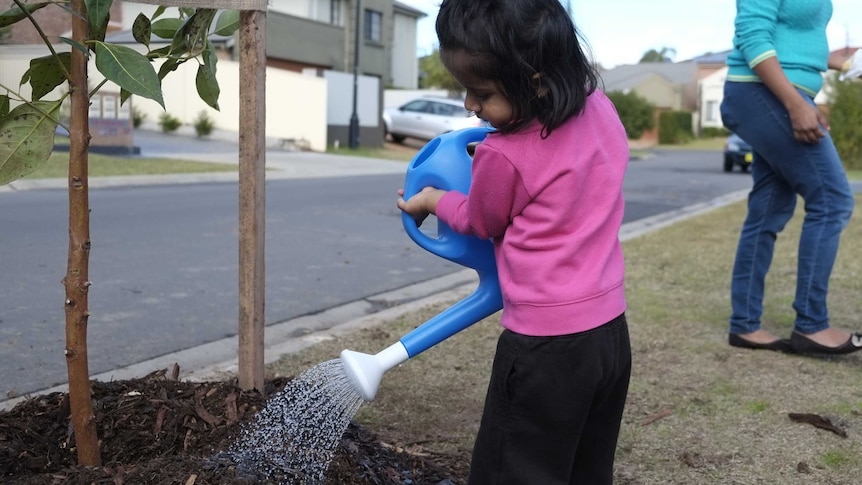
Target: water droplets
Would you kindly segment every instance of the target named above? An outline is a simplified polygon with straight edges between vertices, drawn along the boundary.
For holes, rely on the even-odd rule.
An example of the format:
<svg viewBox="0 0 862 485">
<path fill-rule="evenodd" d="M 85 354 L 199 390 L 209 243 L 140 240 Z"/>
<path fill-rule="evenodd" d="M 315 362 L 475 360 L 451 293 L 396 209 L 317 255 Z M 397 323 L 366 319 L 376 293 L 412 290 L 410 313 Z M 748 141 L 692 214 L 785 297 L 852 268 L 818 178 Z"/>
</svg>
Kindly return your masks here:
<svg viewBox="0 0 862 485">
<path fill-rule="evenodd" d="M 334 359 L 320 364 L 307 370 L 287 384 L 283 390 L 269 399 L 266 405 L 243 430 L 241 436 L 228 450 L 217 455 L 210 460 L 213 466 L 235 466 L 237 475 L 280 484 L 300 484 L 307 485 L 322 484 L 326 471 L 341 437 L 364 400 L 346 376 L 340 359 Z"/>
</svg>

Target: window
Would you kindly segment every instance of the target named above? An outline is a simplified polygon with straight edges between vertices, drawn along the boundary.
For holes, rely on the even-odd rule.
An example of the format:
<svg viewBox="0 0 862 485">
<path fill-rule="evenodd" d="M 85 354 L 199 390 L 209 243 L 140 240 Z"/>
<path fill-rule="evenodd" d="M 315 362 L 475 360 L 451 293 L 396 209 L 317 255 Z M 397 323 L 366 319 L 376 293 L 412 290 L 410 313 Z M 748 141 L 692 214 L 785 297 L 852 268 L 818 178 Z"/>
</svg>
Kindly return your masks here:
<svg viewBox="0 0 862 485">
<path fill-rule="evenodd" d="M 717 113 L 718 101 L 707 101 L 705 113 L 705 121 L 717 121 L 718 119 Z"/>
<path fill-rule="evenodd" d="M 330 5 L 330 22 L 332 25 L 341 26 L 342 24 L 342 0 L 331 0 Z"/>
<path fill-rule="evenodd" d="M 382 13 L 378 11 L 370 10 L 365 9 L 364 38 L 367 41 L 379 43 L 381 42 L 381 35 Z"/>
</svg>

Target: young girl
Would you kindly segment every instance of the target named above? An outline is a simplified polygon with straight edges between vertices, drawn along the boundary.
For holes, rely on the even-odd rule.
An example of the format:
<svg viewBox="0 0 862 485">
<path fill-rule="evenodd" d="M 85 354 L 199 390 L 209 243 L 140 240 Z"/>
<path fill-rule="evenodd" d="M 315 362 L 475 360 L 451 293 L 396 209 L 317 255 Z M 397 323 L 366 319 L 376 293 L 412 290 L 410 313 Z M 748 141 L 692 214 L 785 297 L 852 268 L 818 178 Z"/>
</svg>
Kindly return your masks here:
<svg viewBox="0 0 862 485">
<path fill-rule="evenodd" d="M 625 131 L 610 100 L 596 88 L 598 76 L 580 46 L 573 23 L 558 0 L 444 0 L 436 22 L 442 62 L 466 90 L 465 107 L 497 128 L 475 150 L 469 195 L 427 187 L 407 201 L 400 197 L 396 205 L 420 223 L 431 213 L 460 233 L 493 239 L 504 304 L 501 322 L 505 329 L 498 342 L 486 403 L 472 459 L 469 485 L 500 484 L 612 484 L 614 455 L 630 376 L 631 352 L 625 315 L 624 262 L 618 235 L 624 211 L 622 186 L 629 155 Z"/>
</svg>

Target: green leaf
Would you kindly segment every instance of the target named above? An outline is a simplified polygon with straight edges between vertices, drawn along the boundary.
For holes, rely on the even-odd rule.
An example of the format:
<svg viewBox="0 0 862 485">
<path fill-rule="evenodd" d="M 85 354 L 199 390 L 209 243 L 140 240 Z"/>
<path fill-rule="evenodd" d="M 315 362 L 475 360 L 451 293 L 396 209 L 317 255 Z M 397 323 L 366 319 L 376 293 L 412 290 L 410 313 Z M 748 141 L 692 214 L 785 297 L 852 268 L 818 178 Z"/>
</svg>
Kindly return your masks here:
<svg viewBox="0 0 862 485">
<path fill-rule="evenodd" d="M 157 101 L 164 108 L 164 104 L 160 80 L 149 60 L 146 56 L 128 47 L 100 42 L 95 42 L 96 62 L 96 67 L 102 75 L 122 88 L 127 90 L 133 94 Z"/>
<path fill-rule="evenodd" d="M 160 16 L 166 11 L 166 7 L 164 6 L 158 6 L 151 18 L 151 20 L 155 20 L 156 19 Z"/>
<path fill-rule="evenodd" d="M 121 87 L 120 94 L 120 104 L 123 105 L 126 101 L 128 99 L 131 97 L 132 93 L 122 88 Z"/>
<path fill-rule="evenodd" d="M 86 46 L 78 42 L 68 38 L 60 36 L 60 40 L 63 42 L 82 52 L 86 57 L 89 57 L 89 51 Z"/>
<path fill-rule="evenodd" d="M 150 20 L 144 14 L 138 14 L 133 24 L 132 31 L 133 36 L 138 43 L 148 46 L 149 47 L 150 40 L 152 32 L 152 28 Z"/>
<path fill-rule="evenodd" d="M 214 69 L 205 64 L 200 64 L 196 76 L 196 88 L 201 99 L 208 105 L 219 111 L 218 98 L 220 93 L 220 89 L 215 74 Z"/>
<path fill-rule="evenodd" d="M 9 115 L 10 108 L 10 98 L 6 95 L 0 95 L 0 123 L 2 123 L 2 119 Z"/>
<path fill-rule="evenodd" d="M 182 26 L 185 20 L 177 18 L 164 18 L 151 23 L 152 34 L 160 38 L 167 39 L 172 39 Z"/>
<path fill-rule="evenodd" d="M 239 29 L 240 23 L 240 14 L 239 10 L 225 10 L 220 13 L 216 23 L 214 34 L 225 36 L 231 36 Z"/>
<path fill-rule="evenodd" d="M 32 100 L 38 100 L 51 92 L 58 86 L 67 80 L 66 76 L 71 68 L 71 54 L 67 52 L 58 53 L 56 57 L 51 55 L 30 60 L 29 77 L 29 81 L 32 91 Z"/>
<path fill-rule="evenodd" d="M 170 56 L 172 52 L 172 48 L 170 46 L 166 46 L 161 48 L 149 51 L 147 55 L 148 59 L 153 59 Z"/>
<path fill-rule="evenodd" d="M 110 16 L 110 10 L 113 0 L 85 0 L 86 8 L 88 14 L 90 29 L 90 39 L 100 41 L 104 40 Z"/>
<path fill-rule="evenodd" d="M 179 66 L 180 64 L 184 63 L 186 59 L 178 58 L 169 58 L 163 62 L 158 72 L 158 79 L 162 80 L 171 72 L 175 71 Z"/>
<path fill-rule="evenodd" d="M 27 18 L 27 13 L 31 14 L 36 11 L 52 3 L 53 2 L 39 2 L 41 3 L 28 4 L 24 5 L 25 11 L 16 6 L 0 13 L 0 29 L 16 23 L 21 20 Z"/>
<path fill-rule="evenodd" d="M 56 116 L 61 105 L 61 101 L 38 101 L 32 103 L 22 104 L 13 109 L 0 123 L 0 186 L 7 184 L 32 172 L 44 165 L 53 149 L 53 142 L 55 130 L 57 125 Z"/>
</svg>

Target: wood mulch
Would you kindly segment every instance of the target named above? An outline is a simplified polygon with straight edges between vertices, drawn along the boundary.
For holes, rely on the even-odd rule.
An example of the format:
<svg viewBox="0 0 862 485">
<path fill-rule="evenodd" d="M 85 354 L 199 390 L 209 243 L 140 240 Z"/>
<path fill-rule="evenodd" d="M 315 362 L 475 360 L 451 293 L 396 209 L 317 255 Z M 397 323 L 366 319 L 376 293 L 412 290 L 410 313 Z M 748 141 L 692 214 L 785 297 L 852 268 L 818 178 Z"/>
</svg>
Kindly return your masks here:
<svg viewBox="0 0 862 485">
<path fill-rule="evenodd" d="M 183 382 L 161 371 L 139 379 L 109 382 L 93 382 L 92 391 L 102 462 L 102 467 L 77 467 L 74 437 L 70 423 L 69 401 L 67 393 L 56 393 L 34 397 L 5 412 L 0 412 L 0 482 L 5 484 L 168 485 L 249 484 L 248 480 L 236 476 L 231 469 L 214 469 L 206 463 L 208 458 L 228 447 L 239 434 L 241 428 L 267 401 L 259 393 L 242 391 L 234 381 L 210 382 Z M 363 485 L 414 484 L 457 485 L 467 482 L 463 457 L 435 456 L 405 452 L 355 423 L 351 423 L 344 435 L 327 472 L 325 485 Z M 271 396 L 278 392 L 290 378 L 278 378 L 267 381 L 266 394 Z"/>
</svg>

